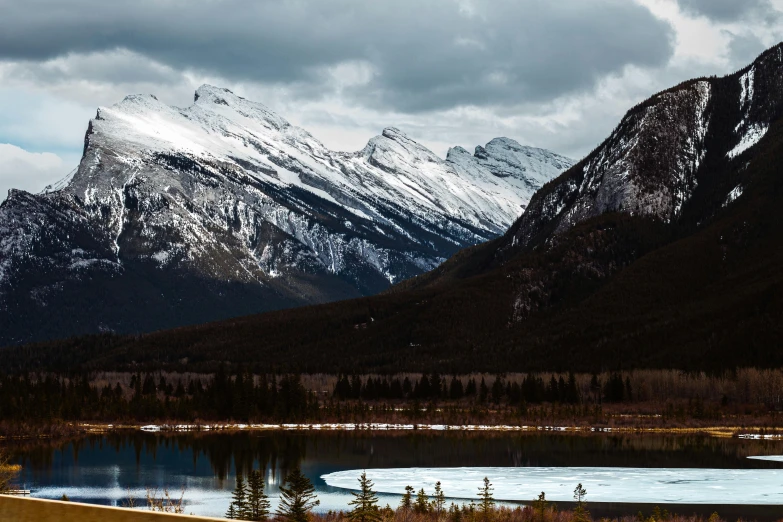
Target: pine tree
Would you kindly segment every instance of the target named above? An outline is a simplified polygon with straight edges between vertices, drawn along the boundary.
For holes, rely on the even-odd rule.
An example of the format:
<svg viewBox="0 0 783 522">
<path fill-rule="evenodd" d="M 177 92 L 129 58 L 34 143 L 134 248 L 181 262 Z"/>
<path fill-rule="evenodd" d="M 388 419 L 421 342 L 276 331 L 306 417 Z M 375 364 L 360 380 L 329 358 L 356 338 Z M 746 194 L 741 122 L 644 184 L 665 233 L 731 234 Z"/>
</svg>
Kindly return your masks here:
<svg viewBox="0 0 783 522">
<path fill-rule="evenodd" d="M 479 388 L 479 402 L 483 404 L 484 403 L 486 402 L 489 392 L 489 390 L 487 386 L 483 377 L 482 378 Z"/>
<path fill-rule="evenodd" d="M 462 516 L 462 511 L 459 506 L 452 502 L 449 509 L 449 518 L 450 522 L 462 522 L 463 517 Z"/>
<path fill-rule="evenodd" d="M 320 501 L 316 499 L 315 490 L 310 480 L 302 474 L 300 469 L 297 467 L 289 473 L 285 480 L 286 485 L 280 487 L 280 499 L 276 514 L 279 517 L 290 522 L 307 522 L 311 511 L 314 507 L 319 505 Z"/>
<path fill-rule="evenodd" d="M 591 378 L 590 388 L 593 395 L 594 401 L 599 401 L 600 399 L 601 384 L 598 378 L 597 374 L 594 373 Z"/>
<path fill-rule="evenodd" d="M 582 507 L 585 502 L 586 491 L 580 482 L 574 490 L 574 498 L 577 502 L 577 507 Z"/>
<path fill-rule="evenodd" d="M 387 505 L 379 511 L 379 515 L 382 521 L 385 522 L 394 521 L 395 517 L 395 511 L 387 502 Z"/>
<path fill-rule="evenodd" d="M 444 509 L 445 503 L 445 495 L 442 489 L 440 480 L 435 484 L 433 505 L 435 513 L 440 516 Z"/>
<path fill-rule="evenodd" d="M 493 489 L 488 477 L 485 477 L 483 481 L 483 486 L 479 488 L 479 512 L 481 515 L 482 520 L 486 521 L 490 520 L 494 511 L 495 501 L 493 495 Z"/>
<path fill-rule="evenodd" d="M 400 505 L 400 509 L 407 510 L 412 510 L 413 506 L 412 496 L 414 492 L 414 488 L 408 484 L 405 488 L 405 493 L 402 497 Z"/>
<path fill-rule="evenodd" d="M 579 391 L 576 383 L 576 379 L 574 373 L 570 371 L 569 375 L 568 386 L 568 400 L 571 404 L 575 404 L 579 402 Z"/>
<path fill-rule="evenodd" d="M 541 492 L 541 493 L 535 501 L 533 501 L 533 507 L 534 511 L 539 515 L 540 522 L 544 522 L 545 512 L 548 506 L 548 503 L 545 496 L 545 492 Z"/>
<path fill-rule="evenodd" d="M 586 491 L 580 482 L 574 490 L 574 498 L 577 502 L 577 506 L 574 511 L 575 517 L 576 522 L 587 522 L 589 519 L 589 513 L 585 507 L 586 501 L 585 503 Z"/>
<path fill-rule="evenodd" d="M 500 376 L 496 376 L 495 380 L 493 383 L 491 390 L 491 399 L 494 404 L 499 404 L 502 398 L 504 392 L 504 388 L 502 379 Z"/>
<path fill-rule="evenodd" d="M 252 470 L 248 477 L 248 485 L 247 506 L 248 515 L 247 520 L 252 521 L 263 521 L 267 520 L 270 510 L 271 505 L 264 490 L 264 475 L 262 470 Z"/>
<path fill-rule="evenodd" d="M 462 398 L 464 394 L 463 386 L 460 380 L 453 376 L 450 386 L 449 391 L 449 397 L 453 400 L 458 400 Z"/>
<path fill-rule="evenodd" d="M 378 498 L 375 492 L 372 490 L 373 484 L 371 480 L 367 478 L 366 473 L 364 471 L 359 479 L 360 485 L 360 493 L 352 493 L 355 498 L 347 504 L 354 507 L 348 514 L 348 518 L 353 522 L 377 522 L 381 520 L 381 516 L 377 506 Z"/>
<path fill-rule="evenodd" d="M 423 488 L 419 490 L 417 495 L 414 507 L 414 511 L 419 514 L 426 514 L 429 510 L 429 498 Z"/>
<path fill-rule="evenodd" d="M 245 520 L 248 515 L 247 494 L 247 490 L 243 476 L 241 474 L 237 474 L 236 479 L 236 485 L 234 490 L 232 493 L 232 501 L 229 507 L 229 510 L 226 515 L 227 518 L 232 519 Z"/>
</svg>

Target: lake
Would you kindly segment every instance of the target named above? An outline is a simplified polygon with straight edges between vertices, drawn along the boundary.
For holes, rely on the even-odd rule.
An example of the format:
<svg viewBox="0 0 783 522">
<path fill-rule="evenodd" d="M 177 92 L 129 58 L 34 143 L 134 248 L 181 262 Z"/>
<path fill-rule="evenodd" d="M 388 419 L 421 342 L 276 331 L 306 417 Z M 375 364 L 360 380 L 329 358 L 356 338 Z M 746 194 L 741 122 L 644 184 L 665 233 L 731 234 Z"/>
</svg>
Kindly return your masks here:
<svg viewBox="0 0 783 522">
<path fill-rule="evenodd" d="M 783 455 L 783 441 L 711 437 L 706 435 L 514 433 L 321 432 L 265 431 L 231 433 L 147 433 L 134 431 L 92 435 L 61 443 L 33 442 L 5 445 L 23 469 L 19 482 L 36 497 L 58 499 L 64 494 L 75 501 L 118 506 L 126 505 L 130 499 L 142 505 L 147 489 L 168 489 L 178 498 L 183 490 L 187 513 L 220 517 L 226 511 L 237 473 L 264 467 L 273 504 L 286 471 L 298 465 L 315 484 L 323 511 L 345 509 L 358 474 L 365 468 L 381 492 L 381 504 L 397 505 L 402 488 L 408 484 L 431 491 L 436 479 L 442 481 L 446 495 L 460 503 L 473 498 L 485 474 L 495 483 L 496 498 L 524 503 L 543 490 L 551 500 L 567 501 L 578 481 L 585 485 L 593 514 L 608 515 L 651 511 L 656 504 L 682 514 L 718 512 L 729 519 L 738 516 L 768 520 L 779 519 L 783 502 L 783 462 L 747 458 Z"/>
</svg>

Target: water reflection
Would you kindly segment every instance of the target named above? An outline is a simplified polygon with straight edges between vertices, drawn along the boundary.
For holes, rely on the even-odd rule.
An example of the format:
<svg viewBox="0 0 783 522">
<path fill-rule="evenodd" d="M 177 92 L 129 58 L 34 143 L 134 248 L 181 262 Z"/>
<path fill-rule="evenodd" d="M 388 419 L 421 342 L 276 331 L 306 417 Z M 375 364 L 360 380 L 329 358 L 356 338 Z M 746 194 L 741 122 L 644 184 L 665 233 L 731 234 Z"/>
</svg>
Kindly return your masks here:
<svg viewBox="0 0 783 522">
<path fill-rule="evenodd" d="M 246 474 L 252 468 L 266 469 L 271 495 L 277 495 L 277 486 L 290 468 L 299 465 L 316 486 L 324 510 L 346 508 L 347 491 L 328 487 L 320 477 L 325 474 L 350 469 L 483 466 L 488 467 L 581 467 L 590 466 L 636 468 L 746 468 L 779 469 L 781 463 L 746 459 L 752 455 L 783 454 L 783 441 L 722 439 L 699 435 L 657 435 L 605 434 L 600 435 L 451 433 L 309 433 L 295 432 L 191 433 L 175 434 L 130 432 L 91 436 L 60 443 L 30 443 L 9 447 L 16 461 L 25 466 L 21 480 L 37 497 L 58 498 L 65 494 L 74 500 L 120 506 L 128 497 L 143 498 L 146 488 L 169 488 L 176 496 L 184 486 L 187 511 L 205 515 L 222 515 L 227 507 L 237 471 Z M 390 496 L 383 500 L 395 504 L 396 497 Z"/>
</svg>

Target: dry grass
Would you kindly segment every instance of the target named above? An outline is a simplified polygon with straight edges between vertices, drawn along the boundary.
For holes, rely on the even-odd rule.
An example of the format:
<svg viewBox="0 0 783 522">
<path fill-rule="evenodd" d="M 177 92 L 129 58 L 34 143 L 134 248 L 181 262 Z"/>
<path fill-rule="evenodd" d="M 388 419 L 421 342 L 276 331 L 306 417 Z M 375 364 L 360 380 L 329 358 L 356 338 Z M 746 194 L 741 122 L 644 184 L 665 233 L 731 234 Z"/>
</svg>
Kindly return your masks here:
<svg viewBox="0 0 783 522">
<path fill-rule="evenodd" d="M 169 490 L 164 488 L 161 494 L 157 488 L 153 489 L 148 487 L 146 490 L 146 496 L 145 500 L 147 509 L 150 511 L 177 514 L 184 514 L 184 501 L 185 489 L 183 488 L 179 498 L 173 497 Z M 128 495 L 126 500 L 123 504 L 124 508 L 135 509 L 137 506 L 136 501 L 128 489 Z"/>
<path fill-rule="evenodd" d="M 0 494 L 14 488 L 12 488 L 13 482 L 21 471 L 21 466 L 10 464 L 8 457 L 0 447 Z"/>
<path fill-rule="evenodd" d="M 647 516 L 631 515 L 610 519 L 603 518 L 599 519 L 592 517 L 588 511 L 566 510 L 561 511 L 549 505 L 538 505 L 516 508 L 500 507 L 484 514 L 475 506 L 466 506 L 458 507 L 453 505 L 450 509 L 439 514 L 431 511 L 427 513 L 419 513 L 409 509 L 380 509 L 381 522 L 599 522 L 657 522 L 726 522 L 716 514 L 707 518 L 695 515 L 689 516 L 672 515 L 657 508 Z M 345 512 L 329 512 L 324 514 L 312 514 L 311 522 L 348 522 L 349 518 Z"/>
<path fill-rule="evenodd" d="M 157 489 L 153 489 L 147 488 L 146 493 L 146 500 L 148 509 L 152 511 L 159 512 L 179 514 L 184 514 L 184 506 L 183 504 L 185 492 L 184 487 L 179 498 L 173 497 L 168 489 L 164 489 L 160 494 Z"/>
</svg>

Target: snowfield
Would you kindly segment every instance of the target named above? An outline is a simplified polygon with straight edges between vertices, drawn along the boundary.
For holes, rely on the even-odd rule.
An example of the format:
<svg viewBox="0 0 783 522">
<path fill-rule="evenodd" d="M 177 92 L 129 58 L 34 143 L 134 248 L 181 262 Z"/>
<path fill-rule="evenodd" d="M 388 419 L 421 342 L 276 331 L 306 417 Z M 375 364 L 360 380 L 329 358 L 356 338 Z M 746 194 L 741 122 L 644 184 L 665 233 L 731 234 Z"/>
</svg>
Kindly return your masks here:
<svg viewBox="0 0 783 522">
<path fill-rule="evenodd" d="M 543 491 L 549 501 L 573 501 L 573 490 L 579 482 L 587 491 L 587 500 L 591 502 L 711 504 L 783 504 L 783 469 L 736 469 L 565 467 L 524 467 L 516 468 L 494 467 L 478 468 L 431 468 L 375 469 L 367 470 L 367 476 L 375 483 L 375 491 L 402 495 L 406 485 L 431 492 L 435 482 L 440 481 L 447 496 L 451 498 L 474 499 L 484 477 L 488 477 L 494 485 L 495 499 L 506 501 L 531 501 Z M 322 479 L 330 486 L 348 489 L 356 489 L 357 479 L 363 470 L 350 470 L 323 475 Z"/>
</svg>

